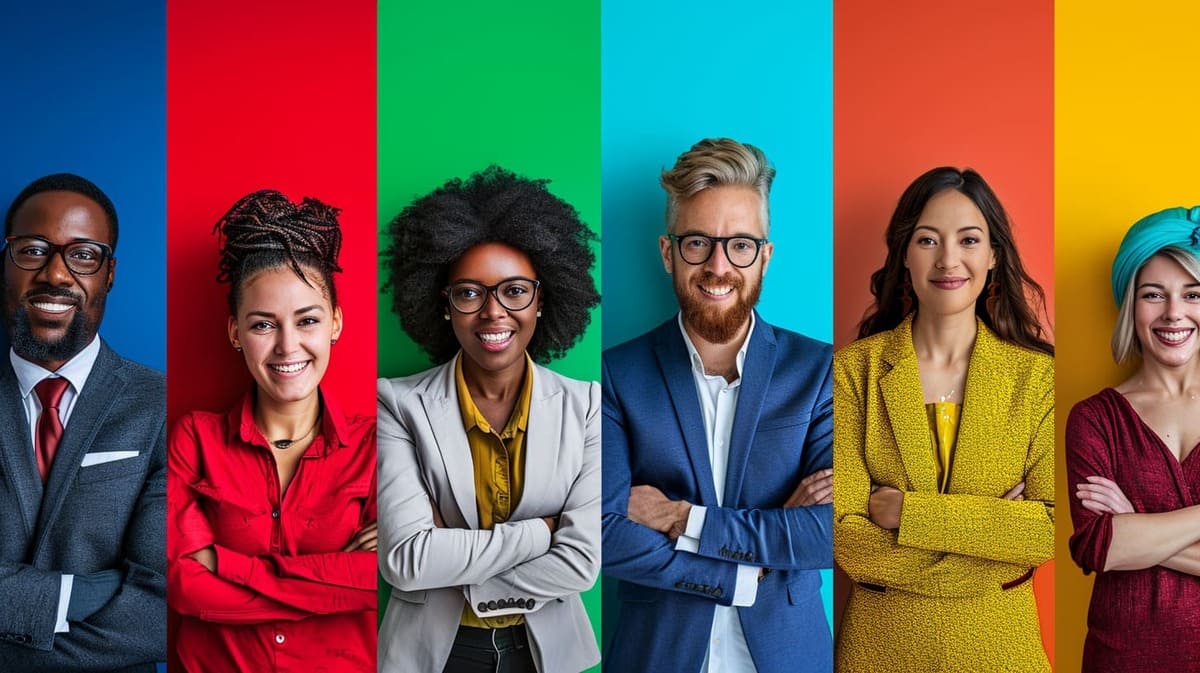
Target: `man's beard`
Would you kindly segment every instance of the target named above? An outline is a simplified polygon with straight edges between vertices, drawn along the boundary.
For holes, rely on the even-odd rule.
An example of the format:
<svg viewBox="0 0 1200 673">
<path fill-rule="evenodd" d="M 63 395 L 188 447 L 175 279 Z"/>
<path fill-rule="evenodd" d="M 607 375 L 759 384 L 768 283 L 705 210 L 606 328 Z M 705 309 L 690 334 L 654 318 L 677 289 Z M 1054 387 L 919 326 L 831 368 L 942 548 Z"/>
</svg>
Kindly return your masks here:
<svg viewBox="0 0 1200 673">
<path fill-rule="evenodd" d="M 71 293 L 55 292 L 42 292 L 46 294 L 67 297 L 76 300 L 75 314 L 62 337 L 53 341 L 43 340 L 35 336 L 25 304 L 19 304 L 15 312 L 6 316 L 10 344 L 17 355 L 28 361 L 35 362 L 65 362 L 83 350 L 94 337 L 95 329 L 90 328 L 79 297 Z M 102 315 L 103 304 L 99 308 Z"/>
<path fill-rule="evenodd" d="M 732 274 L 722 277 L 705 270 L 701 275 L 689 281 L 689 286 L 681 287 L 678 283 L 674 283 L 674 289 L 680 305 L 685 324 L 695 331 L 699 336 L 710 343 L 723 344 L 730 342 L 746 323 L 754 307 L 758 302 L 761 290 L 761 281 L 754 283 L 747 296 L 742 297 L 742 289 L 745 283 L 739 276 Z M 730 285 L 736 298 L 732 306 L 725 308 L 712 305 L 694 294 L 696 285 L 719 285 Z"/>
</svg>

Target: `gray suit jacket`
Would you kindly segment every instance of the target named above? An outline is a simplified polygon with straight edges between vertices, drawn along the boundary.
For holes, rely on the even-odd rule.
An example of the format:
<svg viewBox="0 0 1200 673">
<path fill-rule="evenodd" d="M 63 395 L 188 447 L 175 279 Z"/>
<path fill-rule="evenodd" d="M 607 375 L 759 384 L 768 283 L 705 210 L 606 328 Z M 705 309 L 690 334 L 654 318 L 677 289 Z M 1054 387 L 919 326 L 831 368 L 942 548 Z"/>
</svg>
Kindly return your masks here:
<svg viewBox="0 0 1200 673">
<path fill-rule="evenodd" d="M 378 384 L 379 440 L 379 554 L 381 573 L 393 588 L 379 636 L 379 671 L 431 673 L 443 671 L 467 599 L 481 617 L 524 613 L 534 658 L 541 672 L 577 672 L 599 662 L 599 651 L 579 593 L 593 586 L 600 566 L 600 392 L 598 384 L 569 379 L 536 365 L 525 445 L 526 463 L 522 496 L 509 522 L 479 531 L 472 459 L 458 405 L 453 361 L 409 378 L 381 379 Z M 551 536 L 541 517 L 561 514 L 559 529 Z M 448 528 L 434 527 L 431 508 L 436 507 Z"/>
<path fill-rule="evenodd" d="M 0 544 L 0 670 L 29 672 L 50 671 L 155 671 L 153 661 L 165 660 L 165 381 L 162 374 L 122 358 L 103 343 L 93 369 L 76 402 L 45 486 L 41 483 L 15 374 L 6 353 L 0 361 Z M 111 601 L 84 622 L 71 622 L 69 633 L 54 633 L 62 573 L 85 574 L 116 568 L 124 573 L 124 583 Z M 85 456 L 120 451 L 137 450 L 138 456 L 82 466 Z"/>
</svg>

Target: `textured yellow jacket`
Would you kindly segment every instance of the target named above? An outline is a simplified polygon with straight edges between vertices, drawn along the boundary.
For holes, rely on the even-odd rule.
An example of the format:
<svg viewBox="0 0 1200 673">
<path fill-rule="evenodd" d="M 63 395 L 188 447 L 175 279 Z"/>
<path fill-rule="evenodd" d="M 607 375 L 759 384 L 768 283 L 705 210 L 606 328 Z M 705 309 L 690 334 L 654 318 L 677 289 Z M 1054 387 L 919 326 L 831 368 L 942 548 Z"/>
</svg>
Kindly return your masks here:
<svg viewBox="0 0 1200 673">
<path fill-rule="evenodd" d="M 908 317 L 897 329 L 851 343 L 834 356 L 834 551 L 836 561 L 856 583 L 839 641 L 839 670 L 879 670 L 882 642 L 893 670 L 1047 670 L 1038 635 L 1036 611 L 1029 582 L 1007 592 L 1001 588 L 1054 556 L 1054 387 L 1053 358 L 1003 342 L 980 322 L 969 367 L 947 493 L 938 493 L 933 445 Z M 891 486 L 905 492 L 899 530 L 884 530 L 869 520 L 868 503 L 872 485 Z M 1003 500 L 1002 495 L 1025 480 L 1024 501 Z M 1017 631 L 1028 643 L 988 642 L 993 632 L 1003 641 Z M 988 657 L 988 664 L 954 660 L 973 652 Z M 887 634 L 886 623 L 893 623 L 905 633 Z M 898 649 L 913 648 L 916 658 L 906 658 Z M 893 612 L 885 621 L 873 611 Z M 1006 650 L 1018 660 L 1005 661 Z"/>
</svg>

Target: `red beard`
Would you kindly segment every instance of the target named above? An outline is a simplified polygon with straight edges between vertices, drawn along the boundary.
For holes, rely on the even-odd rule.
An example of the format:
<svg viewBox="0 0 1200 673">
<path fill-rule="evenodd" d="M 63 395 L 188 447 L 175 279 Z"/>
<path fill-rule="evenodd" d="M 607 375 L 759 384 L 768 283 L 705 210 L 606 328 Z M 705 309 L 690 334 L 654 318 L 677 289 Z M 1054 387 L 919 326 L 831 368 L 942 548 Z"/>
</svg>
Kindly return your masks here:
<svg viewBox="0 0 1200 673">
<path fill-rule="evenodd" d="M 734 338 L 748 319 L 759 298 L 761 290 L 761 282 L 754 283 L 746 296 L 742 292 L 745 282 L 737 275 L 718 276 L 709 271 L 704 271 L 699 276 L 689 279 L 689 286 L 681 287 L 679 283 L 674 283 L 674 288 L 685 323 L 702 338 L 710 343 L 725 344 Z M 731 286 L 736 296 L 736 300 L 732 306 L 725 308 L 716 307 L 695 296 L 695 285 L 716 285 L 725 284 Z"/>
</svg>

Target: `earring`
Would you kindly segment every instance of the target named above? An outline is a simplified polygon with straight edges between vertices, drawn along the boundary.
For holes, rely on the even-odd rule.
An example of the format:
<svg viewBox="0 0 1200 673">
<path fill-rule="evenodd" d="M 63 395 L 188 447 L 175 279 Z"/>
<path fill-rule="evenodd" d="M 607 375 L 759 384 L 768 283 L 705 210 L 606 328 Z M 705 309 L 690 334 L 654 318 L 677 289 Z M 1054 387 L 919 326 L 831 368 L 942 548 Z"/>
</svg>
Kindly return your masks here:
<svg viewBox="0 0 1200 673">
<path fill-rule="evenodd" d="M 232 344 L 233 347 L 235 351 L 239 353 L 243 352 L 243 348 L 241 346 L 234 344 Z"/>
<path fill-rule="evenodd" d="M 450 314 L 447 312 L 445 312 L 443 317 L 445 321 L 446 319 L 448 322 L 451 318 Z"/>
<path fill-rule="evenodd" d="M 902 315 L 907 316 L 913 311 L 913 302 L 911 278 L 906 270 L 900 289 L 901 293 Z"/>
<path fill-rule="evenodd" d="M 336 344 L 337 342 L 337 338 L 332 338 L 330 344 L 331 342 L 331 346 Z"/>
<path fill-rule="evenodd" d="M 536 317 L 542 317 L 542 311 L 540 310 L 539 309 L 536 313 Z"/>
<path fill-rule="evenodd" d="M 999 299 L 1000 294 L 999 289 L 999 284 L 997 279 L 994 276 L 988 286 L 988 294 L 985 303 L 986 310 L 989 316 L 994 316 L 995 310 L 995 306 Z"/>
</svg>

